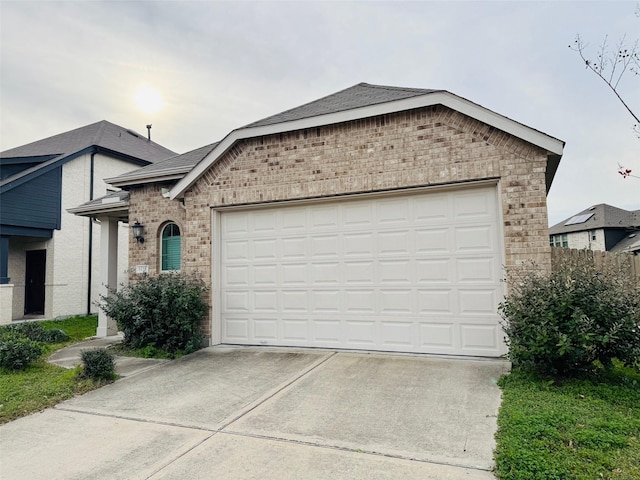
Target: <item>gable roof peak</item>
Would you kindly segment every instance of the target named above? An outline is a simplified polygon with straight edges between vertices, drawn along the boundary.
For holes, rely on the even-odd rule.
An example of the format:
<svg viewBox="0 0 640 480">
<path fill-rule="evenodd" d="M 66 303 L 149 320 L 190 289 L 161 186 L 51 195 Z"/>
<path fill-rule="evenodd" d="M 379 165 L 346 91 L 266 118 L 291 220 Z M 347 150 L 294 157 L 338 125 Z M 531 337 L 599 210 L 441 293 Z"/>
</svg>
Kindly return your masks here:
<svg viewBox="0 0 640 480">
<path fill-rule="evenodd" d="M 436 92 L 440 92 L 444 90 L 425 89 L 377 85 L 361 82 L 355 85 L 299 106 L 262 119 L 247 125 L 243 128 L 257 127 L 293 121 L 356 109 L 429 94 Z"/>
</svg>

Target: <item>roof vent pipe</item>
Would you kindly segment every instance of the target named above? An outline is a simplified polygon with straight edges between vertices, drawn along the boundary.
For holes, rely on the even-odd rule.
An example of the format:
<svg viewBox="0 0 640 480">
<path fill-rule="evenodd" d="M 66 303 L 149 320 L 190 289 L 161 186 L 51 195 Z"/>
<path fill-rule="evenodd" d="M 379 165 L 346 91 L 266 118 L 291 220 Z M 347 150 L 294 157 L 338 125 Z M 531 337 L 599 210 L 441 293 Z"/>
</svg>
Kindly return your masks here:
<svg viewBox="0 0 640 480">
<path fill-rule="evenodd" d="M 152 124 L 148 124 L 147 126 L 146 124 L 146 127 L 148 131 L 148 139 L 150 142 L 151 138 L 151 132 Z"/>
</svg>

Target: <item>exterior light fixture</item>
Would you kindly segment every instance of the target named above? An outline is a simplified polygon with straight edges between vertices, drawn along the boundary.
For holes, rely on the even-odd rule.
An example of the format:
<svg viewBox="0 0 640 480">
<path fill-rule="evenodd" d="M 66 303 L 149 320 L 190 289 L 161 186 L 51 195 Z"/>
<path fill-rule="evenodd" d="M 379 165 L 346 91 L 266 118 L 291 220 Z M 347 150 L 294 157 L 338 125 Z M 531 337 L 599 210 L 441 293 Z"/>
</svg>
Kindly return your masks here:
<svg viewBox="0 0 640 480">
<path fill-rule="evenodd" d="M 140 224 L 138 220 L 136 220 L 136 221 L 131 227 L 133 237 L 135 238 L 138 243 L 144 243 L 144 239 L 143 234 L 144 225 Z"/>
</svg>

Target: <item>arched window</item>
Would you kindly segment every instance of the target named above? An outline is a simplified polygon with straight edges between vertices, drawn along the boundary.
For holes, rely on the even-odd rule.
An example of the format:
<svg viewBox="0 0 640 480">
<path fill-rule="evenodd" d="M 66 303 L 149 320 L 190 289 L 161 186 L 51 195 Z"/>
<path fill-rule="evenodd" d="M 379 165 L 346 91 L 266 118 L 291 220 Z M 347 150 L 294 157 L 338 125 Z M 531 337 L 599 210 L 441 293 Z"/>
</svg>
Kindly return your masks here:
<svg viewBox="0 0 640 480">
<path fill-rule="evenodd" d="M 162 232 L 161 247 L 161 271 L 171 271 L 180 270 L 181 266 L 181 239 L 179 227 L 173 223 L 169 223 L 164 228 Z"/>
</svg>

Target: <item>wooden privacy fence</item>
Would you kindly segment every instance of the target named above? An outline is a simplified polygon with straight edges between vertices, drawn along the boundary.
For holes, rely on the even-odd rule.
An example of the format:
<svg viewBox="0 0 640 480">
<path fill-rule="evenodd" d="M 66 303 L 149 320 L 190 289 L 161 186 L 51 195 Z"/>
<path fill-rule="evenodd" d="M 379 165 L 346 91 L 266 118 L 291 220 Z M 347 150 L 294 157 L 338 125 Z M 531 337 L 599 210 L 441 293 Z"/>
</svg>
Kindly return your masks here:
<svg viewBox="0 0 640 480">
<path fill-rule="evenodd" d="M 584 258 L 592 262 L 597 266 L 603 266 L 607 264 L 615 264 L 623 275 L 628 275 L 630 279 L 635 280 L 636 284 L 640 287 L 640 255 L 635 255 L 627 253 L 614 253 L 603 251 L 595 251 L 583 249 L 579 250 L 559 247 L 552 247 L 552 268 L 555 268 L 563 259 L 573 259 Z"/>
</svg>

